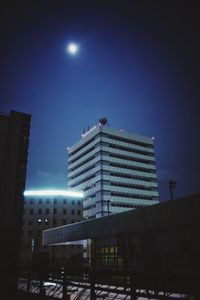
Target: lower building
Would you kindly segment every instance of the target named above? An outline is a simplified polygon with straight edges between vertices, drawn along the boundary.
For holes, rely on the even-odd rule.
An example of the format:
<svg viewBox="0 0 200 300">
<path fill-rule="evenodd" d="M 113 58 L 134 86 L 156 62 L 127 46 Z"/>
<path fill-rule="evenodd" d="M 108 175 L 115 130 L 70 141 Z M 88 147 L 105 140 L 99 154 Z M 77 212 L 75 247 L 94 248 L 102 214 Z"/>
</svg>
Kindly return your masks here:
<svg viewBox="0 0 200 300">
<path fill-rule="evenodd" d="M 88 264 L 88 272 L 93 272 L 93 282 L 110 285 L 118 285 L 120 276 L 122 279 L 120 285 L 131 289 L 133 294 L 137 292 L 140 297 L 144 291 L 148 291 L 150 296 L 152 291 L 155 299 L 161 299 L 163 294 L 168 295 L 175 293 L 188 295 L 187 299 L 200 299 L 199 287 L 200 251 L 200 221 L 199 217 L 200 205 L 200 193 L 186 197 L 162 203 L 149 207 L 145 207 L 130 211 L 81 222 L 72 226 L 65 226 L 48 230 L 43 232 L 43 241 L 44 245 L 49 245 L 53 243 L 58 243 L 67 242 L 85 239 L 90 240 L 91 249 Z M 77 273 L 81 274 L 81 260 L 80 264 L 77 268 Z M 168 297 L 167 299 L 176 299 Z"/>
<path fill-rule="evenodd" d="M 28 191 L 25 191 L 25 199 L 23 219 L 22 238 L 20 260 L 26 260 L 30 261 L 34 256 L 44 253 L 51 259 L 64 259 L 82 254 L 82 245 L 78 243 L 68 243 L 60 245 L 51 245 L 51 247 L 42 246 L 42 231 L 51 228 L 79 222 L 82 220 L 83 203 L 83 196 L 81 192 L 77 192 L 57 190 L 40 190 Z"/>
</svg>

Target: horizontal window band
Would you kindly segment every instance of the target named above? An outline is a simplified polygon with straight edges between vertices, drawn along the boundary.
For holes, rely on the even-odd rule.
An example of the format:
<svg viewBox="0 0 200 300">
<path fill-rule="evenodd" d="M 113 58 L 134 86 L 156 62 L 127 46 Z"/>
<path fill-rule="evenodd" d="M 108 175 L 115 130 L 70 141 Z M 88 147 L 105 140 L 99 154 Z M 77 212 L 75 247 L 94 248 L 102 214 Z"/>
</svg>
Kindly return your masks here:
<svg viewBox="0 0 200 300">
<path fill-rule="evenodd" d="M 69 157 L 70 157 L 75 154 L 88 145 L 96 139 L 94 137 L 92 138 L 88 141 L 77 148 L 73 151 L 69 153 Z"/>
</svg>

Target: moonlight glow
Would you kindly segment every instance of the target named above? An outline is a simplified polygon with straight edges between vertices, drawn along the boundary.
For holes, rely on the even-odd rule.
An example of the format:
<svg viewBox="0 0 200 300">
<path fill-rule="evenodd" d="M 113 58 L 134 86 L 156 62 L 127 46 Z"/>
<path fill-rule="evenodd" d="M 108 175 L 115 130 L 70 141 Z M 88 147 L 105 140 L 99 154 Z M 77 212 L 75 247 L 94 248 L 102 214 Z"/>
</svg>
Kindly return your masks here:
<svg viewBox="0 0 200 300">
<path fill-rule="evenodd" d="M 79 49 L 78 45 L 74 43 L 69 43 L 71 44 L 68 44 L 67 48 L 67 52 L 72 55 L 76 55 L 78 53 Z"/>
</svg>

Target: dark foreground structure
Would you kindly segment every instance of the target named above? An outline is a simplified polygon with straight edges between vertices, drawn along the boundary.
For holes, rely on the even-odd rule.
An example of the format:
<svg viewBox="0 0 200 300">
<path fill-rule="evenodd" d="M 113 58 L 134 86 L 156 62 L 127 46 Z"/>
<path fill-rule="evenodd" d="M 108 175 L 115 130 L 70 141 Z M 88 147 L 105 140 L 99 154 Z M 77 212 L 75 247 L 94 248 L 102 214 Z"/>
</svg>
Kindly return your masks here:
<svg viewBox="0 0 200 300">
<path fill-rule="evenodd" d="M 41 277 L 43 272 L 43 279 L 56 278 L 61 280 L 63 288 L 63 297 L 70 294 L 68 287 L 76 282 L 76 286 L 84 286 L 90 289 L 90 299 L 96 299 L 99 285 L 104 286 L 104 291 L 110 294 L 113 286 L 117 289 L 119 287 L 123 287 L 123 291 L 132 299 L 136 299 L 140 296 L 144 296 L 150 299 L 174 299 L 173 294 L 175 293 L 187 295 L 187 299 L 200 299 L 199 275 L 200 265 L 200 220 L 199 216 L 200 206 L 200 194 L 199 194 L 147 207 L 141 208 L 131 211 L 60 227 L 44 231 L 43 236 L 43 244 L 49 245 L 87 239 L 89 247 L 89 257 L 86 259 L 76 259 L 73 261 L 64 261 L 48 262 L 46 259 L 46 272 L 43 258 L 43 268 L 38 268 Z"/>
<path fill-rule="evenodd" d="M 16 278 L 17 264 L 20 246 L 21 230 L 24 199 L 23 194 L 25 187 L 28 153 L 30 129 L 31 115 L 14 111 L 12 111 L 8 114 L 0 113 L 0 232 L 1 236 L 0 257 L 0 268 L 1 272 L 0 289 L 1 296 L 15 290 L 16 288 Z"/>
</svg>

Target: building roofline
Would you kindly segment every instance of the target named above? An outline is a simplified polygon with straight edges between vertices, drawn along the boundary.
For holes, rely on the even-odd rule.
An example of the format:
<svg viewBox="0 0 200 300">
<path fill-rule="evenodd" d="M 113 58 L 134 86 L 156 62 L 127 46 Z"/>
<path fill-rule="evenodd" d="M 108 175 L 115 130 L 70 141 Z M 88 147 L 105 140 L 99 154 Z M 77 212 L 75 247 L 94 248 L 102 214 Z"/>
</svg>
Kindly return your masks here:
<svg viewBox="0 0 200 300">
<path fill-rule="evenodd" d="M 43 230 L 43 241 L 44 245 L 80 240 L 98 238 L 104 238 L 114 236 L 125 233 L 130 233 L 132 234 L 141 231 L 147 231 L 163 229 L 176 228 L 191 226 L 196 226 L 200 222 L 198 214 L 196 211 L 199 211 L 200 203 L 200 194 L 196 194 L 160 203 L 152 206 L 139 208 L 134 210 L 113 214 L 99 218 L 87 220 L 80 222 L 51 229 Z"/>
<path fill-rule="evenodd" d="M 83 134 L 82 133 L 82 137 L 80 140 L 70 147 L 68 147 L 68 151 L 69 153 L 73 152 L 73 151 L 84 143 L 86 142 L 94 136 L 98 134 L 99 132 L 103 132 L 114 136 L 123 138 L 127 139 L 131 141 L 132 140 L 138 141 L 142 143 L 146 143 L 150 145 L 153 145 L 154 143 L 154 139 L 153 137 L 149 137 L 142 135 L 137 134 L 120 129 L 116 129 L 104 126 L 98 125 L 93 126 L 93 127 Z"/>
<path fill-rule="evenodd" d="M 24 191 L 24 196 L 53 196 L 51 197 L 58 196 L 62 196 L 73 197 L 82 198 L 84 197 L 83 192 L 79 191 L 64 190 L 50 189 L 38 189 L 40 190 L 34 189 L 36 190 L 28 190 Z"/>
</svg>

